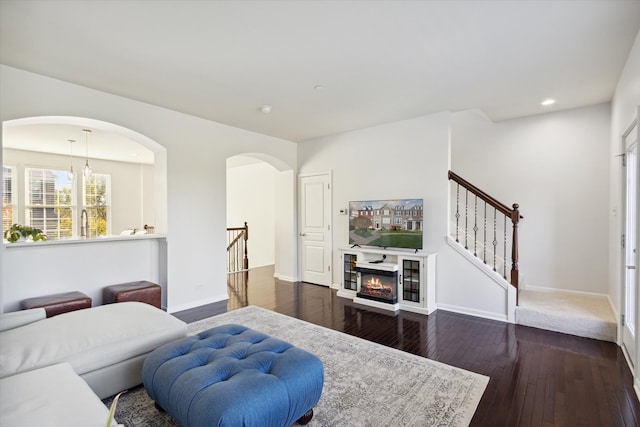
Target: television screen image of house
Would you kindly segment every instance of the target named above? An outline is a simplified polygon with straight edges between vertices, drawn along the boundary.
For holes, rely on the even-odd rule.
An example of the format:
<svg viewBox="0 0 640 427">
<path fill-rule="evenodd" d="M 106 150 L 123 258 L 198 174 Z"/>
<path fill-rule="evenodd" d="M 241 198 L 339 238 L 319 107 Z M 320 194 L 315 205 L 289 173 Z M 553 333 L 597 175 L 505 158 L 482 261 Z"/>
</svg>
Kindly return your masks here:
<svg viewBox="0 0 640 427">
<path fill-rule="evenodd" d="M 423 199 L 399 199 L 394 200 L 354 201 L 349 202 L 349 244 L 353 245 L 382 247 L 389 248 L 400 248 L 423 249 Z"/>
</svg>

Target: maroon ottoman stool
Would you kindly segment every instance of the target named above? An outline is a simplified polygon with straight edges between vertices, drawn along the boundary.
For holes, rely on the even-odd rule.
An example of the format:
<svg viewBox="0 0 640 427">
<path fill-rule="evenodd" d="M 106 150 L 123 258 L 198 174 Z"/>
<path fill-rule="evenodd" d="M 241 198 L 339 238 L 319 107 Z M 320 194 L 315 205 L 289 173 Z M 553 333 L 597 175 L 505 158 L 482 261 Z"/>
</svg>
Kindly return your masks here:
<svg viewBox="0 0 640 427">
<path fill-rule="evenodd" d="M 137 282 L 133 282 L 109 286 L 103 289 L 103 304 L 131 301 L 143 302 L 154 306 L 161 309 L 161 287 L 154 283 L 146 281 L 139 281 Z"/>
<path fill-rule="evenodd" d="M 92 307 L 92 299 L 84 293 L 77 291 L 64 293 L 26 299 L 21 302 L 22 309 L 43 308 L 45 309 L 47 318 L 60 314 L 76 310 L 88 308 Z"/>
</svg>

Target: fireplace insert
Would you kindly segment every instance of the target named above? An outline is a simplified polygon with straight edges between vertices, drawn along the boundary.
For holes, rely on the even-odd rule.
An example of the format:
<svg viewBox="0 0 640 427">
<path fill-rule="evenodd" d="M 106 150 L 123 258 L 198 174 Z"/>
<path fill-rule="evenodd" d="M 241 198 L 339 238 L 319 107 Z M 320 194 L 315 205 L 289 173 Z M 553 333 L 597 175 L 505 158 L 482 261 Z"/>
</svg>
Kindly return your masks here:
<svg viewBox="0 0 640 427">
<path fill-rule="evenodd" d="M 358 297 L 364 298 L 386 303 L 395 304 L 397 301 L 397 271 L 389 271 L 357 267 L 360 284 L 359 291 L 357 294 Z"/>
</svg>

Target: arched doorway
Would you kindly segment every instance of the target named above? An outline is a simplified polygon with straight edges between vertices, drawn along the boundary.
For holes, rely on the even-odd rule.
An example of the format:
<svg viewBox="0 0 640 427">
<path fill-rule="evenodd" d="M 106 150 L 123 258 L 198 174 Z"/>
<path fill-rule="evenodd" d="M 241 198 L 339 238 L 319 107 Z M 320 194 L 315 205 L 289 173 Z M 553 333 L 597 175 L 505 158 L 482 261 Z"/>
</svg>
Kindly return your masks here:
<svg viewBox="0 0 640 427">
<path fill-rule="evenodd" d="M 250 244 L 249 263 L 250 268 L 267 265 L 274 265 L 274 276 L 285 281 L 293 281 L 297 279 L 295 226 L 295 175 L 293 170 L 283 162 L 273 157 L 259 153 L 247 153 L 227 158 L 227 226 L 240 226 L 246 221 L 249 225 Z"/>
</svg>

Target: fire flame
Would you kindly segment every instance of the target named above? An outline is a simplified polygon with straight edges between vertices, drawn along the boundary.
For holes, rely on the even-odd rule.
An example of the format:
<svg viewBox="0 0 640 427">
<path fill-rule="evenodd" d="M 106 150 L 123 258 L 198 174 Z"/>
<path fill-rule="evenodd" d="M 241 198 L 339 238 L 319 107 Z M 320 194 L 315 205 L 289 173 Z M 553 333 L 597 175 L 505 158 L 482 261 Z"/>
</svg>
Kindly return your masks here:
<svg viewBox="0 0 640 427">
<path fill-rule="evenodd" d="M 367 281 L 365 286 L 367 290 L 374 291 L 383 292 L 391 294 L 393 293 L 393 287 L 389 285 L 383 283 L 379 278 L 374 276 Z"/>
</svg>

